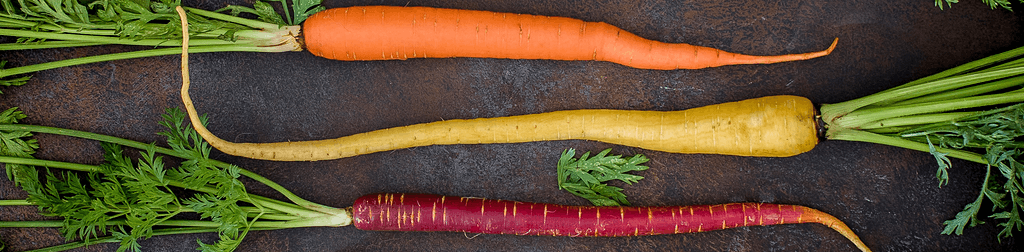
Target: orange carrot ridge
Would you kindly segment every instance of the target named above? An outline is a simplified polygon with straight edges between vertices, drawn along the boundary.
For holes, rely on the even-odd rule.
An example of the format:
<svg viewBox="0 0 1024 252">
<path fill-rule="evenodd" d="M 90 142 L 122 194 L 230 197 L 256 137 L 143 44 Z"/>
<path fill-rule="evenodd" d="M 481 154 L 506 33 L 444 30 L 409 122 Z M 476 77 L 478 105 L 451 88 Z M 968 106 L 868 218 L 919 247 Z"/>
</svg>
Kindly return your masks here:
<svg viewBox="0 0 1024 252">
<path fill-rule="evenodd" d="M 665 70 L 702 68 L 741 64 L 766 64 L 809 59 L 831 54 L 838 40 L 834 40 L 828 49 L 816 52 L 770 56 L 757 56 L 738 54 L 711 48 L 679 43 L 666 43 L 643 38 L 603 22 L 587 22 L 572 18 L 424 7 L 369 6 L 327 9 L 308 18 L 303 25 L 303 38 L 307 49 L 316 56 L 339 60 L 392 60 L 397 59 L 466 57 L 522 59 L 577 60 L 608 61 L 636 68 Z"/>
</svg>

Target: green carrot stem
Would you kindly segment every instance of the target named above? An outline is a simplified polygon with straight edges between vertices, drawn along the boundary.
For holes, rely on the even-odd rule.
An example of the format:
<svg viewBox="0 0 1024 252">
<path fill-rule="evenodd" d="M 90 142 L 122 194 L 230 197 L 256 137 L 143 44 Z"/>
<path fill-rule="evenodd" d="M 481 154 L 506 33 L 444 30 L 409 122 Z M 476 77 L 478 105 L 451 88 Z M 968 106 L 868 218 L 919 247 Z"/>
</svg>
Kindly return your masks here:
<svg viewBox="0 0 1024 252">
<path fill-rule="evenodd" d="M 208 33 L 193 35 L 196 37 L 205 40 L 218 41 L 225 41 L 221 44 L 228 44 L 245 45 L 245 42 L 253 42 L 249 44 L 260 46 L 273 45 L 280 44 L 280 40 L 285 40 L 289 39 L 276 34 L 256 31 L 239 31 L 234 34 L 237 40 L 242 40 L 244 42 L 229 42 L 219 38 L 220 34 L 225 34 L 226 30 L 216 30 Z M 76 47 L 115 44 L 128 44 L 124 43 L 115 43 L 88 41 L 64 40 L 48 40 L 36 42 L 10 43 L 0 44 L 0 51 L 25 50 Z M 99 34 L 99 31 L 94 31 L 92 35 L 115 36 L 113 31 L 101 33 L 111 33 L 109 34 Z M 153 46 L 180 46 L 180 44 L 170 43 L 161 43 Z M 117 37 L 111 37 L 112 40 Z"/>
<path fill-rule="evenodd" d="M 247 26 L 258 29 L 269 30 L 277 30 L 282 28 L 282 26 L 275 24 L 267 23 L 259 21 L 223 14 L 209 11 L 205 10 L 181 6 L 186 10 L 191 13 L 206 17 L 239 24 Z M 190 46 L 191 48 L 191 41 Z"/>
<path fill-rule="evenodd" d="M 975 114 L 975 112 L 950 112 L 948 113 L 942 113 L 918 115 L 889 118 L 880 120 L 865 124 L 859 128 L 863 130 L 872 129 L 880 129 L 888 127 L 899 127 L 917 125 L 921 125 L 942 122 L 947 122 L 959 118 Z"/>
<path fill-rule="evenodd" d="M 840 117 L 844 117 L 856 110 L 860 108 L 882 102 L 896 102 L 954 89 L 975 84 L 1017 75 L 1024 71 L 1024 67 L 1016 67 L 1007 69 L 988 71 L 983 71 L 955 76 L 914 85 L 903 85 L 907 87 L 889 89 L 881 92 L 845 102 L 834 104 L 828 104 L 822 105 L 820 110 L 825 121 L 830 122 L 835 120 Z M 889 108 L 888 106 L 877 108 Z"/>
<path fill-rule="evenodd" d="M 83 57 L 64 60 L 6 69 L 0 69 L 0 78 L 22 74 L 57 68 L 78 65 L 116 60 L 148 57 L 180 54 L 180 47 L 173 47 L 120 53 Z M 190 48 L 190 51 L 198 53 L 209 52 L 227 52 L 231 51 L 246 52 L 281 52 L 293 50 L 292 47 L 287 46 L 261 47 L 237 45 L 215 45 Z"/>
<path fill-rule="evenodd" d="M 11 131 L 25 131 L 69 136 L 86 139 L 116 144 L 137 149 L 145 149 L 150 147 L 150 144 L 130 140 L 106 135 L 83 131 L 44 126 L 15 124 L 0 124 L 0 130 Z M 335 214 L 333 215 L 341 214 L 344 210 L 326 206 L 303 199 L 275 182 L 260 175 L 245 169 L 239 168 L 240 174 L 270 187 L 280 193 L 294 203 L 300 206 L 322 213 Z M 164 147 L 154 146 L 155 152 L 184 159 L 189 159 L 189 156 Z M 226 168 L 231 165 L 217 160 L 209 160 L 216 166 L 222 168 Z M 261 197 L 257 197 L 262 200 L 266 201 L 281 202 L 269 198 Z"/>
<path fill-rule="evenodd" d="M 263 208 L 247 206 L 240 206 L 240 209 L 249 213 L 262 213 L 268 215 L 278 214 L 282 214 L 284 212 L 280 212 L 275 210 Z"/>
<path fill-rule="evenodd" d="M 1013 58 L 1024 55 L 1024 47 L 1020 47 L 1014 49 L 980 59 L 966 63 L 956 67 L 922 78 L 916 80 L 896 87 L 897 88 L 902 88 L 916 85 L 935 80 L 982 68 Z"/>
<path fill-rule="evenodd" d="M 0 221 L 0 228 L 29 228 L 52 227 L 64 227 L 64 220 L 36 220 L 34 221 Z"/>
<path fill-rule="evenodd" d="M 33 221 L 0 221 L 0 228 L 17 228 L 40 227 L 63 227 L 64 223 L 63 220 L 37 220 Z M 263 219 L 279 221 L 292 221 L 304 218 L 302 217 L 279 213 L 260 213 L 259 210 L 253 207 L 240 207 L 246 212 L 248 217 L 260 216 L 260 219 Z M 36 204 L 30 203 L 26 200 L 2 200 L 5 201 L 19 201 L 23 203 L 18 205 L 33 206 Z M 124 220 L 117 222 L 109 222 L 108 225 L 124 224 Z M 191 209 L 181 209 L 181 212 L 195 212 Z M 323 215 L 311 217 L 313 218 L 322 217 Z M 1 206 L 17 206 L 12 204 L 13 205 L 0 205 Z M 181 226 L 179 223 L 173 226 Z"/>
<path fill-rule="evenodd" d="M 323 214 L 316 214 L 303 216 L 299 216 L 274 209 L 245 206 L 238 207 L 246 213 L 247 217 L 254 217 L 258 216 L 262 219 L 273 220 L 279 220 L 288 221 L 302 218 L 321 217 Z M 175 212 L 179 213 L 192 212 L 196 210 L 186 207 L 171 204 L 158 210 L 164 212 Z M 259 202 L 262 204 L 266 202 Z"/>
<path fill-rule="evenodd" d="M 4 23 L 4 27 L 16 27 L 27 28 L 37 26 L 41 24 L 37 22 L 11 18 L 2 16 L 0 16 L 0 23 Z"/>
<path fill-rule="evenodd" d="M 67 26 L 61 26 L 22 20 L 12 19 L 4 17 L 0 17 L 0 27 L 5 28 L 17 28 L 21 29 L 28 28 L 39 31 L 50 31 L 59 33 L 70 34 L 95 35 L 106 36 L 115 36 L 117 27 L 113 25 L 109 25 L 109 27 L 90 28 L 86 29 L 81 27 Z"/>
<path fill-rule="evenodd" d="M 914 129 L 920 125 L 912 125 L 910 126 L 896 126 L 888 127 L 873 129 L 860 129 L 862 130 L 878 134 L 893 134 L 905 131 Z"/>
<path fill-rule="evenodd" d="M 250 198 L 261 206 L 264 207 L 302 217 L 312 217 L 321 216 L 325 214 L 323 212 L 312 209 L 304 208 L 304 207 L 273 199 L 251 194 L 249 194 L 249 198 Z"/>
<path fill-rule="evenodd" d="M 162 39 L 136 39 L 116 37 L 87 35 L 46 32 L 26 30 L 8 29 L 0 29 L 0 34 L 15 37 L 25 37 L 58 40 L 88 42 L 96 42 L 108 44 L 134 45 L 147 46 L 180 46 L 181 41 Z M 190 41 L 190 47 L 194 42 L 197 46 L 208 45 L 240 44 L 241 43 L 217 39 L 198 39 L 194 41 Z"/>
<path fill-rule="evenodd" d="M 76 38 L 88 38 L 84 41 L 94 41 L 107 39 L 115 43 L 106 42 L 103 44 L 130 44 L 123 42 L 129 40 L 136 40 L 134 39 L 120 36 L 116 30 L 96 29 L 76 29 L 49 25 L 29 26 L 34 29 L 29 31 L 22 29 L 30 27 L 13 26 L 0 24 L 0 35 L 7 36 L 6 31 L 23 31 L 17 33 L 24 34 L 31 34 L 27 38 L 34 38 L 67 41 L 83 41 Z M 229 31 L 226 29 L 218 29 L 209 31 L 197 33 L 192 35 L 198 39 L 212 39 L 223 40 L 218 37 L 225 34 Z M 236 32 L 255 32 L 268 33 L 256 30 L 245 30 Z M 51 34 L 41 37 L 34 34 Z M 3 28 L 21 28 L 8 30 Z M 53 39 L 50 37 L 59 37 L 59 39 Z M 75 35 L 74 37 L 65 35 Z M 155 41 L 160 39 L 150 39 Z M 169 42 L 174 40 L 165 40 Z M 154 46 L 161 46 L 161 44 Z M 115 39 L 121 39 L 120 41 Z"/>
<path fill-rule="evenodd" d="M 16 200 L 12 199 L 10 200 L 0 200 L 0 206 L 28 206 L 35 205 L 25 200 Z"/>
<path fill-rule="evenodd" d="M 252 223 L 251 228 L 282 228 L 317 227 L 343 226 L 349 224 L 344 222 L 338 222 L 328 216 L 320 216 L 320 217 L 300 219 L 289 221 L 278 221 L 274 220 L 266 221 L 262 221 L 258 220 Z M 7 228 L 27 228 L 50 227 L 63 227 L 65 224 L 63 220 L 38 220 L 36 221 L 0 221 L 0 227 Z M 222 224 L 214 221 L 198 220 L 165 220 L 160 222 L 155 226 L 178 227 L 197 227 L 214 228 L 218 227 Z M 127 221 L 123 219 L 108 220 L 104 223 L 109 226 L 118 225 L 127 225 Z"/>
<path fill-rule="evenodd" d="M 246 206 L 240 206 L 239 208 L 241 209 L 250 217 L 260 216 L 260 219 L 277 220 L 293 220 L 301 218 L 318 217 L 322 216 L 322 214 L 307 214 L 304 216 L 299 216 L 289 213 L 274 209 L 256 207 Z M 169 204 L 169 205 L 158 210 L 164 212 L 176 212 L 180 213 L 191 212 L 195 212 L 195 210 L 184 206 Z M 261 204 L 265 204 L 265 202 L 260 202 Z M 126 210 L 130 210 L 128 207 Z"/>
<path fill-rule="evenodd" d="M 111 243 L 120 242 L 120 240 L 109 236 L 101 238 L 97 239 L 97 238 L 90 239 L 89 241 L 82 241 L 67 243 L 49 247 L 39 249 L 24 251 L 27 252 L 50 252 L 65 251 L 77 248 L 90 246 L 91 245 L 106 243 Z M 157 235 L 157 233 L 154 229 L 153 235 Z M 217 230 L 204 231 L 207 232 L 214 232 Z"/>
<path fill-rule="evenodd" d="M 912 133 L 910 134 L 902 134 L 899 136 L 909 140 L 925 143 L 930 139 L 923 134 L 916 134 Z M 991 146 L 990 144 L 984 143 L 979 143 L 969 142 L 958 147 L 962 149 L 970 149 L 972 148 L 981 150 Z M 1020 143 L 1000 143 L 999 145 L 1007 149 L 1012 148 L 1019 148 L 1024 147 L 1024 144 Z M 913 130 L 920 130 L 918 129 L 910 129 Z"/>
<path fill-rule="evenodd" d="M 74 47 L 80 47 L 102 45 L 108 45 L 112 43 L 99 42 L 79 41 L 51 40 L 45 40 L 47 41 L 15 43 L 8 43 L 0 44 L 0 51 L 30 50 L 37 49 L 67 48 Z M 252 37 L 268 37 L 262 41 L 258 41 L 266 44 L 270 44 L 271 39 L 276 39 L 280 40 L 280 38 L 269 35 L 262 35 L 258 34 Z M 216 37 L 207 37 L 204 39 L 224 41 Z M 168 44 L 162 44 L 156 46 L 179 46 L 172 43 Z M 223 43 L 226 44 L 235 44 L 242 45 L 242 43 L 237 42 L 233 43 Z M 247 38 L 241 38 L 244 40 Z"/>
<path fill-rule="evenodd" d="M 854 141 L 874 143 L 887 145 L 931 153 L 928 144 L 885 135 L 877 134 L 859 130 L 845 129 L 838 130 L 829 130 L 826 135 L 827 139 L 834 140 Z M 960 150 L 944 148 L 936 146 L 936 150 L 943 153 L 947 153 L 949 157 L 953 157 L 982 164 L 987 164 L 982 155 L 972 152 Z"/>
<path fill-rule="evenodd" d="M 1024 76 L 1018 76 L 992 82 L 964 88 L 931 95 L 907 100 L 891 104 L 892 105 L 902 105 L 920 103 L 938 101 L 944 101 L 958 98 L 967 97 L 988 93 L 1019 85 L 1024 84 Z"/>
<path fill-rule="evenodd" d="M 282 10 L 284 15 L 283 15 L 287 21 L 286 22 L 290 24 L 294 24 L 293 20 L 293 16 L 291 14 L 287 4 L 286 3 L 282 1 Z M 300 10 L 294 10 L 297 12 Z"/>
<path fill-rule="evenodd" d="M 330 218 L 309 218 L 292 221 L 256 221 L 251 223 L 251 228 L 290 228 L 311 227 L 334 226 L 344 226 L 340 223 L 332 222 Z M 167 220 L 159 223 L 158 226 L 198 227 L 210 227 L 215 228 L 221 225 L 220 223 L 212 221 L 192 220 Z"/>
<path fill-rule="evenodd" d="M 1011 61 L 987 68 L 986 70 L 1000 70 L 1024 65 L 1024 58 L 1020 59 L 1018 59 Z"/>
<path fill-rule="evenodd" d="M 0 163 L 7 163 L 49 167 L 86 172 L 99 172 L 99 166 L 74 163 L 28 158 L 0 156 Z M 304 217 L 309 217 L 322 216 L 324 212 L 309 209 L 280 201 L 256 195 L 249 194 L 250 203 L 256 204 L 279 211 Z M 215 194 L 217 190 L 211 187 L 202 187 L 198 188 L 189 188 L 201 192 Z M 172 180 L 167 184 L 181 188 L 187 188 L 182 182 Z"/>
<path fill-rule="evenodd" d="M 284 221 L 289 221 L 299 219 L 303 217 L 301 217 L 292 215 L 282 214 L 272 214 L 253 212 L 247 212 L 247 217 L 249 218 L 253 218 L 259 216 L 259 219 L 271 220 Z"/>
<path fill-rule="evenodd" d="M 0 163 L 20 164 L 27 165 L 49 167 L 54 167 L 69 170 L 85 172 L 95 172 L 99 171 L 99 167 L 94 165 L 90 165 L 57 161 L 28 158 L 4 156 L 0 156 Z"/>
<path fill-rule="evenodd" d="M 149 148 L 150 144 L 130 140 L 106 135 L 89 132 L 45 126 L 22 124 L 0 124 L 0 130 L 5 131 L 23 131 L 68 136 L 91 140 L 116 144 L 137 149 L 144 149 Z M 154 146 L 157 153 L 183 158 L 189 158 L 168 148 L 158 146 Z"/>
<path fill-rule="evenodd" d="M 10 43 L 0 44 L 0 51 L 19 50 L 47 49 L 58 48 L 76 47 L 91 46 L 100 45 L 104 45 L 104 43 L 94 42 L 63 41 L 45 41 L 43 42 L 15 43 Z"/>
<path fill-rule="evenodd" d="M 288 31 L 272 31 L 250 30 L 243 30 L 241 31 L 237 31 L 233 33 L 237 40 L 242 41 L 253 41 L 276 40 L 286 40 L 293 39 L 288 35 Z M 192 47 L 191 38 L 194 35 L 190 35 L 190 40 L 189 45 L 191 49 L 191 45 Z M 264 46 L 268 44 L 266 44 L 258 44 Z"/>
<path fill-rule="evenodd" d="M 882 119 L 929 113 L 942 112 L 960 109 L 988 106 L 1009 103 L 1020 102 L 1024 102 L 1024 90 L 1016 90 L 1010 92 L 990 95 L 960 98 L 948 101 L 939 101 L 916 104 L 870 108 L 854 111 L 842 117 L 835 119 L 831 125 L 833 127 L 856 129 L 863 127 L 868 124 Z"/>
<path fill-rule="evenodd" d="M 89 33 L 90 30 L 95 31 L 118 30 L 118 24 L 108 23 L 61 23 L 58 25 L 52 25 L 54 22 L 36 19 L 29 20 L 15 19 L 7 17 L 0 17 L 0 27 L 11 28 L 31 28 L 35 30 L 45 30 L 60 31 L 68 33 Z M 149 26 L 147 23 L 145 26 Z"/>
<path fill-rule="evenodd" d="M 101 168 L 99 166 L 68 162 L 57 161 L 40 159 L 19 157 L 4 156 L 0 156 L 0 163 L 28 165 L 63 169 L 68 170 L 84 172 L 100 172 Z M 216 193 L 217 189 L 210 187 L 202 187 L 198 188 L 190 188 L 199 192 L 210 193 Z M 168 182 L 168 184 L 176 187 L 187 188 L 182 182 L 172 180 Z"/>
<path fill-rule="evenodd" d="M 73 34 L 121 37 L 117 33 L 119 28 L 116 24 L 100 25 L 91 25 L 88 27 L 84 27 L 73 24 L 63 24 L 59 26 L 46 23 L 15 19 L 4 17 L 0 17 L 0 27 L 7 28 L 31 28 L 36 31 L 48 31 L 59 34 Z M 191 35 L 198 37 L 210 37 L 214 38 L 220 35 L 227 33 L 228 29 L 216 29 L 209 31 L 199 32 Z M 74 40 L 70 39 L 62 38 L 61 40 Z M 150 26 L 150 24 L 144 24 L 144 26 Z"/>
</svg>

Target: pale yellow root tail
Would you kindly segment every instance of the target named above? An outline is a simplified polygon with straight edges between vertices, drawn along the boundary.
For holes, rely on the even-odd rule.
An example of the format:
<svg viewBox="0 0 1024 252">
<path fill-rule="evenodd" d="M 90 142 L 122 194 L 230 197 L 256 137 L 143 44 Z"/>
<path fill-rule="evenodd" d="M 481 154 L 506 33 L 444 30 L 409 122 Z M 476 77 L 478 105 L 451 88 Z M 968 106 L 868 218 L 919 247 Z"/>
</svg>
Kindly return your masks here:
<svg viewBox="0 0 1024 252">
<path fill-rule="evenodd" d="M 183 102 L 190 121 L 193 127 L 204 140 L 216 148 L 220 149 L 224 146 L 230 146 L 234 144 L 226 141 L 215 136 L 202 124 L 194 107 L 194 105 L 189 95 L 190 78 L 189 76 L 188 59 L 189 35 L 188 24 L 185 12 L 182 7 L 178 6 L 176 8 L 181 21 L 183 39 L 182 44 L 181 67 L 182 85 L 180 93 Z"/>
</svg>

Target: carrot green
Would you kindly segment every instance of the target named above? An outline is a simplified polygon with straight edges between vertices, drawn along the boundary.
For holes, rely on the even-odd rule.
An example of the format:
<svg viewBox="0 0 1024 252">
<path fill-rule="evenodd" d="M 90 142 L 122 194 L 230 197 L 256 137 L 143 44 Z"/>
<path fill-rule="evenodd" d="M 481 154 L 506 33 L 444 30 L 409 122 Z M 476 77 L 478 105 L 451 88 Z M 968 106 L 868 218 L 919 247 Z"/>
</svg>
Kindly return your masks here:
<svg viewBox="0 0 1024 252">
<path fill-rule="evenodd" d="M 627 173 L 633 171 L 641 171 L 649 168 L 640 164 L 650 161 L 644 155 L 640 154 L 625 159 L 620 155 L 608 155 L 612 149 L 609 148 L 591 157 L 589 152 L 584 153 L 579 159 L 575 159 L 575 149 L 568 149 L 563 151 L 557 165 L 558 182 L 559 188 L 586 199 L 596 206 L 612 206 L 631 205 L 626 199 L 626 195 L 621 192 L 623 188 L 607 185 L 606 182 L 616 180 L 629 184 L 635 183 L 644 177 Z"/>
<path fill-rule="evenodd" d="M 138 240 L 158 235 L 209 232 L 219 233 L 219 240 L 211 245 L 199 241 L 202 251 L 230 251 L 237 247 L 248 231 L 319 226 L 343 226 L 351 223 L 351 212 L 313 203 L 300 198 L 274 182 L 241 168 L 208 158 L 211 149 L 184 121 L 184 113 L 170 109 L 160 124 L 167 129 L 159 135 L 166 136 L 169 148 L 108 136 L 72 130 L 16 123 L 25 116 L 13 108 L 0 113 L 0 163 L 4 163 L 8 177 L 29 194 L 27 200 L 0 200 L 0 205 L 37 205 L 43 215 L 63 218 L 50 221 L 0 221 L 0 227 L 59 227 L 67 240 L 79 240 L 45 250 L 58 251 L 92 244 L 114 242 L 120 243 L 119 251 L 141 251 Z M 50 133 L 102 141 L 105 162 L 101 166 L 36 159 L 29 155 L 40 146 L 33 140 L 27 140 L 34 133 Z M 240 180 L 242 175 L 276 189 L 292 202 L 286 202 L 248 193 Z M 140 158 L 134 161 L 126 156 L 122 146 L 140 149 Z M 201 220 L 171 219 L 183 213 L 199 214 Z M 164 157 L 183 158 L 179 167 L 173 167 Z"/>
<path fill-rule="evenodd" d="M 1024 146 L 1024 107 L 1024 90 L 1020 89 L 1024 81 L 1024 46 L 981 59 L 881 92 L 841 103 L 821 105 L 820 112 L 826 129 L 826 139 L 878 143 L 927 152 L 934 156 L 938 165 L 936 176 L 939 186 L 949 183 L 948 170 L 952 168 L 950 158 L 956 158 L 986 165 L 985 178 L 976 200 L 968 204 L 952 219 L 944 222 L 943 234 L 962 234 L 964 228 L 984 223 L 977 216 L 985 199 L 993 204 L 993 213 L 989 217 L 1000 221 L 1000 238 L 1011 237 L 1013 230 L 1024 230 L 1024 222 L 1020 217 L 1024 206 L 1024 167 L 1019 160 Z"/>
<path fill-rule="evenodd" d="M 1011 0 L 982 0 L 982 2 L 989 6 L 991 9 L 1002 8 L 1006 10 L 1012 11 L 1011 6 Z M 939 7 L 940 9 L 944 9 L 944 7 L 952 7 L 952 4 L 960 2 L 957 0 L 935 0 L 935 6 Z M 1024 1 L 1019 1 L 1024 4 Z"/>
<path fill-rule="evenodd" d="M 30 77 L 24 74 L 61 67 L 114 60 L 180 54 L 181 28 L 174 7 L 180 5 L 180 0 L 150 0 L 144 1 L 122 0 L 94 1 L 87 3 L 80 1 L 0 0 L 0 36 L 18 37 L 17 42 L 0 44 L 0 50 L 21 50 L 106 45 L 132 45 L 152 47 L 167 47 L 83 57 L 4 69 L 4 62 L 0 61 L 0 85 L 7 86 L 24 85 Z M 192 31 L 191 49 L 192 53 L 237 51 L 254 52 L 280 52 L 301 50 L 298 24 L 310 15 L 324 9 L 318 0 L 270 0 L 280 4 L 287 17 L 282 18 L 268 2 L 255 1 L 253 7 L 231 6 L 215 11 L 187 8 L 189 25 Z M 256 15 L 258 20 L 237 17 L 241 12 Z"/>
</svg>

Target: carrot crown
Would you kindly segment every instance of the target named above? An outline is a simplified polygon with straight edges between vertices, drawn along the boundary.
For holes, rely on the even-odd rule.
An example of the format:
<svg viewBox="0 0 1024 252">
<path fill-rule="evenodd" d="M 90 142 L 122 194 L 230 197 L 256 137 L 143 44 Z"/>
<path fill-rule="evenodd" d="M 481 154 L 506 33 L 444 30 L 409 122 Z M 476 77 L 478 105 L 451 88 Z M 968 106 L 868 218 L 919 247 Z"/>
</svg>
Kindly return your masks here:
<svg viewBox="0 0 1024 252">
<path fill-rule="evenodd" d="M 948 182 L 948 171 L 951 167 L 951 157 L 987 165 L 986 174 L 979 196 L 952 219 L 945 222 L 944 234 L 961 234 L 964 228 L 981 223 L 977 215 L 985 198 L 993 203 L 995 213 L 989 217 L 1001 220 L 999 238 L 1010 237 L 1014 230 L 1021 230 L 1024 224 L 1020 216 L 1024 208 L 1022 178 L 1024 167 L 1019 160 L 1024 151 L 1024 104 L 1024 46 L 978 60 L 877 93 L 849 101 L 821 106 L 821 118 L 826 124 L 828 139 L 878 143 L 928 152 L 934 156 L 938 165 L 936 175 L 940 187 Z"/>
</svg>

